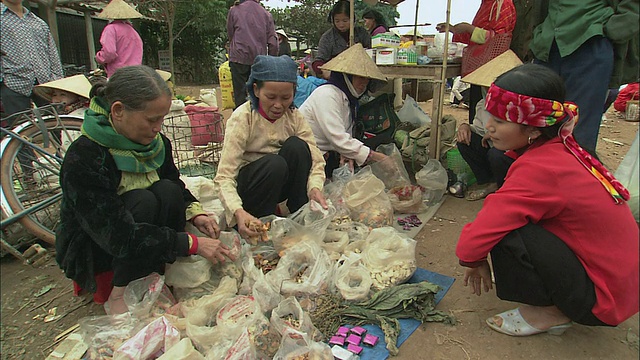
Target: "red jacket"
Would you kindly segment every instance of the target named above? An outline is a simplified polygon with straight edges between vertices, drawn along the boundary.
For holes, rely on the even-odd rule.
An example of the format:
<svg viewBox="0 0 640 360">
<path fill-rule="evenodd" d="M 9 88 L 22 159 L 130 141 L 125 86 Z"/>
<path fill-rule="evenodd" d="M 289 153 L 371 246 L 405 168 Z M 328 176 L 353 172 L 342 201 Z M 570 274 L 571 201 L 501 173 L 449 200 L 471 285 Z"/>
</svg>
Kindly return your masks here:
<svg viewBox="0 0 640 360">
<path fill-rule="evenodd" d="M 637 82 L 635 83 L 630 83 L 620 91 L 616 99 L 613 104 L 615 109 L 620 112 L 625 112 L 627 103 L 630 100 L 637 100 L 639 97 L 639 83 Z"/>
<path fill-rule="evenodd" d="M 485 259 L 490 251 L 505 235 L 531 222 L 538 224 L 564 241 L 580 260 L 595 287 L 597 301 L 592 310 L 594 315 L 607 324 L 617 325 L 639 311 L 639 234 L 638 227 L 627 204 L 616 205 L 613 199 L 600 182 L 594 177 L 571 155 L 558 138 L 533 145 L 513 163 L 508 172 L 503 186 L 495 193 L 487 197 L 483 207 L 474 221 L 464 227 L 455 251 L 461 261 L 472 263 Z"/>
<path fill-rule="evenodd" d="M 472 25 L 490 31 L 486 39 L 487 40 L 496 34 L 512 33 L 515 27 L 516 19 L 516 11 L 512 0 L 504 0 L 499 13 L 497 13 L 497 0 L 482 0 L 481 5 L 472 22 Z M 470 44 L 472 34 L 468 33 L 454 34 L 452 41 Z"/>
</svg>

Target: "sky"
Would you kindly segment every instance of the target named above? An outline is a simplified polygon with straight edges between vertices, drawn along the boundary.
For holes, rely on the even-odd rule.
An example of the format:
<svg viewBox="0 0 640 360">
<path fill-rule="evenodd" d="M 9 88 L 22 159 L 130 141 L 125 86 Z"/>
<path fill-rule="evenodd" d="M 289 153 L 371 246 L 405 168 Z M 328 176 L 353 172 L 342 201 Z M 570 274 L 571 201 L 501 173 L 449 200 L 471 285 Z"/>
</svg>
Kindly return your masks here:
<svg viewBox="0 0 640 360">
<path fill-rule="evenodd" d="M 418 23 L 431 23 L 431 26 L 424 27 L 420 27 L 419 31 L 425 34 L 436 34 L 435 25 L 440 22 L 444 22 L 446 18 L 446 12 L 447 0 L 419 0 Z M 451 0 L 451 23 L 456 24 L 460 22 L 471 22 L 480 5 L 481 0 Z M 406 0 L 397 6 L 400 17 L 397 21 L 398 24 L 406 25 L 413 24 L 415 19 L 415 14 L 416 0 Z M 262 0 L 263 4 L 268 7 L 279 8 L 294 5 L 296 4 L 285 0 Z"/>
</svg>

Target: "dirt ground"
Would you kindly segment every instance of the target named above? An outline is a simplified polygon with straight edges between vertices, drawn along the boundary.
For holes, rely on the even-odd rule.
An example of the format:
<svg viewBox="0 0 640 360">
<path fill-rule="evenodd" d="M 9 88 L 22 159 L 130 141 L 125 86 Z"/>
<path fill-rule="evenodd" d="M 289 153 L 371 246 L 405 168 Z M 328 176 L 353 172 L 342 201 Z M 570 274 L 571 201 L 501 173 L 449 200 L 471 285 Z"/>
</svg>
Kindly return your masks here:
<svg viewBox="0 0 640 360">
<path fill-rule="evenodd" d="M 472 202 L 448 196 L 434 218 L 430 220 L 416 237 L 418 266 L 456 278 L 455 282 L 438 307 L 455 315 L 458 321 L 458 325 L 450 326 L 437 323 L 423 325 L 402 345 L 398 359 L 638 359 L 639 318 L 637 314 L 619 326 L 610 328 L 574 326 L 560 337 L 545 334 L 523 338 L 513 338 L 494 332 L 485 325 L 484 319 L 517 305 L 498 300 L 494 292 L 478 297 L 474 296 L 462 285 L 463 268 L 459 266 L 454 251 L 456 242 L 463 225 L 473 220 L 482 205 L 482 201 Z M 10 256 L 0 259 L 1 299 L 0 359 L 43 359 L 53 351 L 56 336 L 78 323 L 78 319 L 87 316 L 105 314 L 102 306 L 72 295 L 71 281 L 66 279 L 52 259 L 39 269 L 24 265 Z M 621 121 L 610 111 L 602 125 L 598 151 L 607 167 L 615 169 L 629 148 L 638 130 L 638 124 Z M 466 111 L 445 106 L 445 113 L 451 113 L 460 121 L 466 119 Z M 198 96 L 197 90 L 193 88 L 178 88 L 178 94 Z M 45 316 L 54 309 L 58 318 L 46 323 Z M 422 103 L 423 108 L 430 112 L 431 103 Z M 227 119 L 231 111 L 226 110 L 224 114 Z"/>
</svg>

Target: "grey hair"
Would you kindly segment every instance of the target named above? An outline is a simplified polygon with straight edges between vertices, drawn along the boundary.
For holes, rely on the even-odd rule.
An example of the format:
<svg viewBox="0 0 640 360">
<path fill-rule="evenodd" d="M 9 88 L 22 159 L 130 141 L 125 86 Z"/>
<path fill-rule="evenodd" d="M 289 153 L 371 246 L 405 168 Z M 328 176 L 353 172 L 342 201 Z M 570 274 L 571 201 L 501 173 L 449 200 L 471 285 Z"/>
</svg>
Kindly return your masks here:
<svg viewBox="0 0 640 360">
<path fill-rule="evenodd" d="M 156 99 L 164 95 L 171 97 L 171 92 L 167 84 L 155 70 L 147 66 L 141 65 L 129 66 L 120 68 L 106 81 L 96 83 L 92 88 L 90 92 L 90 97 L 98 96 L 104 98 L 111 106 L 114 102 L 119 101 L 127 108 L 134 111 L 144 110 L 147 103 Z"/>
</svg>

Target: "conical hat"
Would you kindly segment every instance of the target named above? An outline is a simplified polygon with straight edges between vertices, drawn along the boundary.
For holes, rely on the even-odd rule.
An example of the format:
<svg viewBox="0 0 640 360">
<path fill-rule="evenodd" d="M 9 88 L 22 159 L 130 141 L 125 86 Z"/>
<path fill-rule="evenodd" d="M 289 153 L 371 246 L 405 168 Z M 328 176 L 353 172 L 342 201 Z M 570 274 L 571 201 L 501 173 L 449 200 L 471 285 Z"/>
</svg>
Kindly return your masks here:
<svg viewBox="0 0 640 360">
<path fill-rule="evenodd" d="M 401 35 L 403 36 L 414 36 L 414 28 L 410 28 L 411 29 L 409 29 Z M 423 34 L 419 31 L 421 30 L 417 30 L 417 36 L 419 37 L 423 37 Z"/>
<path fill-rule="evenodd" d="M 460 80 L 468 83 L 485 87 L 489 87 L 498 76 L 522 64 L 522 62 L 512 50 L 507 50 L 507 51 L 498 56 L 475 70 Z"/>
<path fill-rule="evenodd" d="M 170 72 L 162 70 L 156 69 L 155 71 L 159 74 L 164 81 L 168 81 L 171 77 L 172 75 Z"/>
<path fill-rule="evenodd" d="M 325 64 L 320 67 L 323 70 L 334 71 L 384 81 L 388 80 L 385 77 L 360 43 L 357 43 L 344 51 Z"/>
<path fill-rule="evenodd" d="M 105 19 L 128 19 L 141 18 L 143 14 L 141 14 L 132 7 L 122 0 L 112 0 L 102 11 L 97 17 Z"/>
<path fill-rule="evenodd" d="M 276 32 L 276 33 L 281 35 L 288 39 L 289 39 L 288 35 L 286 33 L 283 29 L 278 29 Z"/>
<path fill-rule="evenodd" d="M 56 80 L 43 84 L 38 85 L 34 88 L 34 92 L 39 96 L 51 102 L 52 89 L 56 89 L 61 90 L 76 94 L 89 100 L 89 95 L 92 85 L 84 75 L 80 74 L 69 77 Z"/>
</svg>

